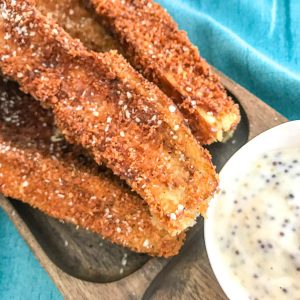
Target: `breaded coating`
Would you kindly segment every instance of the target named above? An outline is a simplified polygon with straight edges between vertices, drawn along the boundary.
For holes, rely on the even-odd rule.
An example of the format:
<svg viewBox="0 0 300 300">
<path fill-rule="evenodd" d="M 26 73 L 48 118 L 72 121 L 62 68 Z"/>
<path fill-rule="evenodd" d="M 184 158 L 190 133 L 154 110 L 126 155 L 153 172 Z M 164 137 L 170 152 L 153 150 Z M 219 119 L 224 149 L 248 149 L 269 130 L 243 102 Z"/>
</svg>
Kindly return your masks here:
<svg viewBox="0 0 300 300">
<path fill-rule="evenodd" d="M 99 170 L 98 166 L 91 160 L 86 159 L 79 150 L 66 143 L 55 127 L 51 112 L 43 109 L 37 101 L 19 91 L 16 84 L 6 81 L 0 78 L 0 190 L 4 195 L 18 199 L 35 207 L 55 218 L 75 224 L 95 232 L 117 244 L 127 247 L 135 251 L 149 254 L 155 256 L 171 256 L 177 254 L 183 242 L 185 233 L 173 238 L 168 233 L 153 226 L 147 203 L 138 196 L 130 191 L 128 187 L 111 175 Z"/>
<path fill-rule="evenodd" d="M 159 86 L 166 94 L 172 98 L 187 120 L 192 131 L 201 144 L 209 144 L 216 141 L 222 141 L 233 132 L 240 119 L 239 108 L 227 94 L 218 77 L 211 70 L 209 66 L 200 56 L 197 48 L 191 44 L 185 32 L 179 30 L 177 25 L 166 11 L 159 5 L 150 0 L 84 0 L 95 11 L 98 17 L 99 22 L 109 30 L 121 44 L 126 57 L 134 67 L 142 73 L 146 78 Z"/>
<path fill-rule="evenodd" d="M 70 34 L 73 38 L 77 38 L 89 49 L 99 52 L 105 52 L 111 50 L 115 50 L 122 51 L 116 40 L 109 35 L 107 30 L 103 28 L 87 10 L 81 2 L 80 0 L 35 0 L 35 4 L 36 6 L 42 14 L 53 19 Z"/>
<path fill-rule="evenodd" d="M 209 153 L 199 145 L 186 125 L 184 119 L 172 101 L 153 84 L 147 81 L 139 74 L 116 52 L 96 53 L 87 51 L 79 41 L 73 39 L 60 27 L 51 20 L 41 15 L 30 1 L 24 0 L 11 1 L 7 0 L 1 4 L 0 33 L 0 65 L 2 72 L 18 82 L 24 91 L 30 93 L 53 111 L 58 127 L 69 141 L 86 148 L 98 164 L 103 163 L 124 180 L 148 203 L 154 222 L 172 234 L 177 234 L 193 224 L 199 213 L 205 214 L 210 199 L 217 187 L 218 181 Z"/>
<path fill-rule="evenodd" d="M 219 80 L 215 74 L 207 74 L 214 79 L 210 83 L 211 86 L 214 80 L 218 84 L 217 89 L 214 93 L 212 101 L 216 101 L 221 102 L 218 112 L 213 113 L 214 109 L 206 108 L 207 112 L 203 110 L 202 101 L 200 106 L 193 100 L 199 98 L 194 96 L 191 90 L 187 97 L 188 91 L 179 92 L 168 91 L 173 88 L 169 82 L 167 86 L 165 76 L 155 76 L 157 80 L 153 79 L 153 69 L 146 71 L 151 73 L 144 74 L 150 79 L 157 83 L 162 89 L 167 88 L 166 93 L 173 97 L 180 109 L 188 119 L 190 127 L 193 129 L 193 132 L 200 142 L 208 144 L 217 140 L 222 141 L 232 134 L 240 119 L 238 106 L 233 104 L 230 98 L 226 94 L 223 87 L 220 85 Z M 63 1 L 53 0 L 36 0 L 36 4 L 40 11 L 45 15 L 50 16 L 73 37 L 80 39 L 83 44 L 90 49 L 101 52 L 104 52 L 113 49 L 117 49 L 120 53 L 129 55 L 128 59 L 133 61 L 136 67 L 143 72 L 144 65 L 136 62 L 135 58 L 130 56 L 137 54 L 126 48 L 127 42 L 123 43 L 125 47 L 125 51 L 123 51 L 117 40 L 112 38 L 108 33 L 87 11 L 80 0 L 67 0 Z M 195 61 L 199 62 L 205 66 L 205 70 L 211 73 L 206 62 L 202 60 L 194 47 L 190 47 L 199 56 L 194 58 Z M 151 65 L 158 64 L 154 67 L 160 75 L 164 70 L 158 70 L 161 64 L 156 58 Z M 183 83 L 180 77 L 171 83 L 175 86 L 179 83 Z M 184 62 L 188 60 L 191 54 L 186 53 L 184 57 Z M 182 95 L 186 98 L 183 107 L 178 102 L 182 102 Z M 203 84 L 203 79 L 195 81 L 198 85 Z M 133 38 L 133 42 L 140 42 L 139 39 Z M 144 63 L 147 69 L 149 66 L 148 62 Z M 168 48 L 164 40 L 164 49 Z M 190 70 L 191 76 L 196 74 L 191 73 L 196 71 Z M 218 100 L 218 98 L 228 98 L 225 100 Z M 111 29 L 106 22 L 106 28 Z M 176 90 L 182 89 L 179 85 Z M 139 37 L 144 39 L 144 34 Z M 226 107 L 222 113 L 222 107 Z M 210 96 L 205 97 L 208 101 Z M 172 67 L 173 73 L 175 64 Z M 203 131 L 206 132 L 203 138 Z M 109 5 L 106 1 L 104 5 Z M 189 106 L 193 106 L 192 111 Z M 102 18 L 101 20 L 106 20 L 106 18 Z M 159 81 L 161 77 L 164 79 Z M 214 96 L 218 92 L 218 96 Z M 118 36 L 115 31 L 115 36 Z M 120 42 L 124 41 L 121 38 Z M 168 76 L 174 76 L 169 74 Z"/>
</svg>

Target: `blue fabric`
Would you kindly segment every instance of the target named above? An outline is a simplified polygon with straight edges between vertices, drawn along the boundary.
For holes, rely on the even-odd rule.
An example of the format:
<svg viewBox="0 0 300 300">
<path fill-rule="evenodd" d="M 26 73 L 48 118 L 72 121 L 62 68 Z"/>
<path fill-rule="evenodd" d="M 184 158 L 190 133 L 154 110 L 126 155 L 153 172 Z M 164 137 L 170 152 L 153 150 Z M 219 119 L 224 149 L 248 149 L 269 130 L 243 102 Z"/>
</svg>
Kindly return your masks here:
<svg viewBox="0 0 300 300">
<path fill-rule="evenodd" d="M 300 30 L 296 31 L 300 26 L 300 1 L 243 0 L 157 0 L 166 8 L 179 24 L 180 28 L 185 29 L 194 43 L 198 46 L 203 57 L 230 77 L 245 87 L 289 118 L 293 119 L 300 118 L 300 78 L 299 74 L 300 54 Z M 38 263 L 11 223 L 2 211 L 0 211 L 0 299 L 61 299 L 60 295 L 46 273 Z"/>
<path fill-rule="evenodd" d="M 300 61 L 300 1 L 296 0 L 287 1 L 267 0 L 204 0 L 158 0 L 169 12 L 179 24 L 180 28 L 186 30 L 191 40 L 199 47 L 201 55 L 209 62 L 237 82 L 248 89 L 290 119 L 300 118 L 300 77 L 299 73 Z"/>
<path fill-rule="evenodd" d="M 188 32 L 190 38 L 199 48 L 202 55 L 213 65 L 265 101 L 290 119 L 300 118 L 300 33 L 298 29 L 300 25 L 300 1 L 252 0 L 230 0 L 226 1 L 220 0 L 208 1 L 192 0 L 188 1 L 184 0 L 158 0 L 178 22 L 180 27 Z"/>
<path fill-rule="evenodd" d="M 53 283 L 30 250 L 2 209 L 0 209 L 0 299 L 3 300 L 42 300 L 53 299 L 61 300 L 62 298 L 58 290 Z"/>
</svg>

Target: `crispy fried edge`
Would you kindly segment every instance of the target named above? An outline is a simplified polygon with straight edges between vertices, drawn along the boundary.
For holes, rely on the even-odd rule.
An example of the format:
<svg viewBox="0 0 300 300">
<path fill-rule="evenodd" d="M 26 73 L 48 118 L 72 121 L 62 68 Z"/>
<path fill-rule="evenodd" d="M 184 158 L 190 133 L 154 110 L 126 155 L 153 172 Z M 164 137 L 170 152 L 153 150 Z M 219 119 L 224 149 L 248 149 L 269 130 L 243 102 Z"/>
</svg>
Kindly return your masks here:
<svg viewBox="0 0 300 300">
<path fill-rule="evenodd" d="M 147 204 L 137 195 L 133 193 L 123 184 L 115 178 L 103 172 L 99 172 L 96 164 L 92 162 L 79 163 L 77 150 L 70 149 L 65 153 L 62 149 L 70 146 L 53 135 L 55 128 L 52 116 L 44 111 L 34 99 L 18 91 L 17 86 L 7 82 L 0 78 L 0 96 L 5 98 L 0 101 L 10 101 L 9 106 L 0 122 L 0 191 L 6 196 L 18 199 L 57 219 L 75 224 L 99 234 L 103 237 L 115 243 L 129 248 L 137 252 L 146 253 L 153 256 L 160 256 L 169 257 L 177 254 L 183 243 L 185 236 L 184 232 L 176 237 L 172 237 L 165 231 L 153 226 Z M 32 124 L 31 119 L 35 123 L 41 122 L 47 125 L 37 124 Z M 18 102 L 18 107 L 13 106 Z M 18 119 L 22 119 L 21 123 Z"/>
<path fill-rule="evenodd" d="M 58 26 L 44 17 L 27 1 L 18 1 L 13 7 L 5 0 L 7 7 L 3 8 L 6 20 L 2 19 L 1 54 L 1 66 L 4 72 L 19 82 L 24 90 L 31 93 L 54 110 L 57 122 L 63 132 L 70 141 L 80 144 L 91 152 L 98 163 L 104 162 L 118 175 L 125 179 L 147 202 L 156 221 L 173 235 L 193 224 L 198 213 L 205 213 L 208 201 L 217 187 L 217 179 L 208 152 L 199 146 L 184 123 L 183 119 L 170 100 L 155 86 L 147 82 L 130 67 L 123 58 L 115 53 L 98 54 L 86 51 L 80 42 L 72 39 Z M 106 136 L 99 127 L 99 117 L 93 113 L 96 105 L 104 105 L 106 109 L 111 109 L 105 101 L 112 100 L 111 106 L 129 98 L 136 111 L 142 110 L 143 116 L 147 122 L 128 122 L 122 111 L 118 110 L 119 124 L 119 131 L 113 133 L 114 144 L 109 143 L 103 147 L 103 143 L 107 142 Z M 84 111 L 75 109 L 74 105 L 78 105 L 78 101 L 84 99 Z M 76 86 L 84 85 L 84 89 L 80 99 Z M 123 151 L 137 149 L 133 160 L 129 159 L 133 152 Z M 162 123 L 153 125 L 153 116 Z M 140 143 L 136 146 L 130 138 L 134 138 Z M 130 137 L 123 139 L 124 133 L 123 128 Z M 168 145 L 168 150 L 162 152 L 164 145 Z M 56 53 L 53 63 L 44 58 L 53 59 Z M 148 131 L 150 139 L 144 139 Z M 8 34 L 16 37 L 6 39 Z M 160 146 L 155 153 L 158 141 Z M 165 162 L 166 157 L 171 163 Z M 33 48 L 38 43 L 38 49 Z M 159 178 L 164 176 L 164 182 Z M 50 65 L 45 65 L 44 60 Z"/>
<path fill-rule="evenodd" d="M 85 0 L 86 5 L 97 13 L 99 22 L 110 31 L 122 46 L 123 52 L 132 65 L 141 72 L 149 80 L 155 83 L 169 96 L 173 99 L 187 120 L 192 131 L 201 144 L 209 144 L 216 141 L 224 141 L 227 136 L 232 134 L 240 120 L 240 113 L 238 107 L 227 94 L 217 75 L 212 72 L 209 66 L 200 56 L 197 48 L 192 45 L 185 32 L 178 30 L 177 25 L 166 11 L 159 5 L 150 0 Z"/>
</svg>

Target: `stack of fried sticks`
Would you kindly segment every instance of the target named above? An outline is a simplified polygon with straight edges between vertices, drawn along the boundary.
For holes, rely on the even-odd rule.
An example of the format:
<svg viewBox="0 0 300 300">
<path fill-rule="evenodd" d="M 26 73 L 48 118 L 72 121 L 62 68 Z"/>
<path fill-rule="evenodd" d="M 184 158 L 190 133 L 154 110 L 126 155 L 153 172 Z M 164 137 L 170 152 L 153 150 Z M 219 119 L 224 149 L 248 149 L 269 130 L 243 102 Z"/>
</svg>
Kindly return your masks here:
<svg viewBox="0 0 300 300">
<path fill-rule="evenodd" d="M 239 110 L 196 49 L 167 13 L 157 4 L 149 0 L 92 0 L 82 3 L 77 0 L 23 0 L 2 0 L 0 8 L 0 67 L 2 74 L 0 97 L 1 114 L 0 159 L 0 190 L 3 194 L 25 202 L 56 218 L 74 223 L 98 233 L 105 238 L 138 252 L 167 257 L 177 254 L 184 240 L 186 228 L 193 225 L 197 216 L 205 213 L 209 200 L 217 188 L 218 180 L 209 154 L 201 145 L 223 140 L 233 132 L 240 119 Z M 100 169 L 98 165 L 103 165 L 112 171 Z"/>
</svg>

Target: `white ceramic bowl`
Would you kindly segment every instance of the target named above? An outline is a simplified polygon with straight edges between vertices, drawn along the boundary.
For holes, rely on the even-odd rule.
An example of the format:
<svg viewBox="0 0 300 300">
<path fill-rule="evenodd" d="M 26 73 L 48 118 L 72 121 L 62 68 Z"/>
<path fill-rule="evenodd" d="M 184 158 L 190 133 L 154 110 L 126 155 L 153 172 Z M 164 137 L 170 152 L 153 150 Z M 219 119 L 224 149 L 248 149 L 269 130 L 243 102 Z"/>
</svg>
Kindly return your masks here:
<svg viewBox="0 0 300 300">
<path fill-rule="evenodd" d="M 242 166 L 245 171 L 250 163 L 261 154 L 265 153 L 271 150 L 291 148 L 300 148 L 300 120 L 285 123 L 268 130 L 254 138 L 234 154 L 224 166 L 220 173 L 220 185 L 221 189 L 225 189 L 233 184 L 234 174 L 233 170 L 239 170 Z M 217 197 L 211 201 L 207 214 L 207 218 L 205 221 L 205 239 L 206 247 L 211 265 L 216 277 L 225 293 L 231 300 L 240 300 L 247 299 L 246 291 L 240 286 L 228 277 L 227 267 L 222 256 L 217 249 L 213 236 L 214 232 L 214 224 L 219 221 L 212 218 L 213 212 L 216 206 L 216 198 L 221 196 L 215 196 Z M 224 228 L 224 232 L 226 232 L 226 228 Z M 221 198 L 217 201 L 222 201 Z"/>
</svg>

